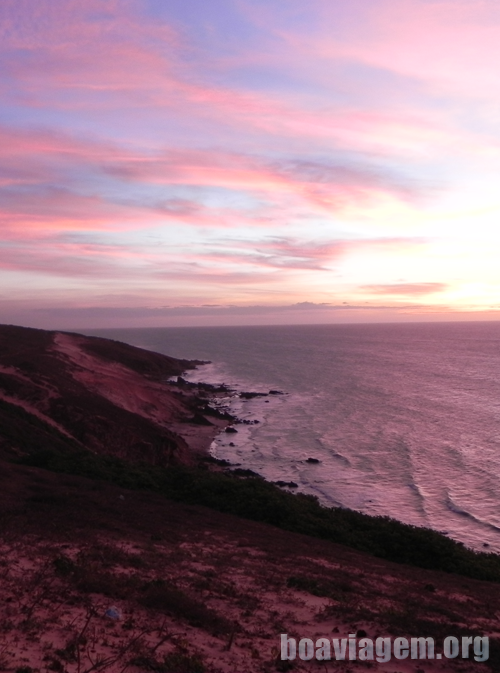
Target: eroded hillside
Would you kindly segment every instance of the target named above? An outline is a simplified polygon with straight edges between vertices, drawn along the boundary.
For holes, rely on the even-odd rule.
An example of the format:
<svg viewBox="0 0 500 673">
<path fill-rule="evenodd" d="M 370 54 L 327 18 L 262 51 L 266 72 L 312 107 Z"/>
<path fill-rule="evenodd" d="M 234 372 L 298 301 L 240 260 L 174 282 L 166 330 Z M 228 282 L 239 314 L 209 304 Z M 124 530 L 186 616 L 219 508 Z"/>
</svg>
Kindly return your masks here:
<svg viewBox="0 0 500 673">
<path fill-rule="evenodd" d="M 51 332 L 12 326 L 0 326 L 0 450 L 4 456 L 21 455 L 35 448 L 70 450 L 83 448 L 100 453 L 115 455 L 130 461 L 162 465 L 191 462 L 195 453 L 205 449 L 220 426 L 220 420 L 199 414 L 200 400 L 192 391 L 183 390 L 166 382 L 170 378 L 196 366 L 196 361 L 178 360 L 113 341 L 63 332 Z"/>
</svg>

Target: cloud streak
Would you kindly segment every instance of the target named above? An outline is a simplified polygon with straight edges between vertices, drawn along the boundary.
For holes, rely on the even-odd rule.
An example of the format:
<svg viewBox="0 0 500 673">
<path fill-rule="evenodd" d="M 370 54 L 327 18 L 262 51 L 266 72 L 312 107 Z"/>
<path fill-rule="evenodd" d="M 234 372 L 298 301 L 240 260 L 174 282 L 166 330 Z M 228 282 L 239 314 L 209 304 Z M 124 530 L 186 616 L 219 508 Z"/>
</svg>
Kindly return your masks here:
<svg viewBox="0 0 500 673">
<path fill-rule="evenodd" d="M 500 134 L 494 98 L 498 76 L 495 59 L 500 43 L 500 11 L 493 1 L 452 0 L 354 0 L 347 4 L 311 0 L 306 10 L 299 0 L 225 3 L 214 0 L 208 17 L 181 4 L 126 0 L 4 0 L 0 5 L 0 282 L 8 295 L 37 306 L 41 292 L 54 299 L 99 306 L 105 297 L 123 295 L 132 307 L 150 301 L 153 310 L 165 304 L 233 304 L 240 307 L 283 306 L 346 306 L 383 296 L 393 308 L 406 303 L 419 310 L 421 299 L 436 307 L 443 296 L 455 305 L 486 307 L 500 282 L 493 264 L 481 264 L 485 249 L 493 250 L 500 202 L 496 195 L 500 153 Z M 484 247 L 469 244 L 477 235 Z"/>
<path fill-rule="evenodd" d="M 383 285 L 363 285 L 360 289 L 371 294 L 379 295 L 400 296 L 420 296 L 443 292 L 448 288 L 448 284 L 436 282 L 423 282 L 421 283 L 399 283 Z"/>
</svg>

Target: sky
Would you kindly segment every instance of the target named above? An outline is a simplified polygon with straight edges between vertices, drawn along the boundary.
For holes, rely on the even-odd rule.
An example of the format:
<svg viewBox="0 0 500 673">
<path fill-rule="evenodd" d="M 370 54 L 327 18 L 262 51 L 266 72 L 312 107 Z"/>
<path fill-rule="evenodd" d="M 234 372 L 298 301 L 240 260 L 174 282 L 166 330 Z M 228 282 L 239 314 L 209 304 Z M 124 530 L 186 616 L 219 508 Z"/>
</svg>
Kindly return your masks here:
<svg viewBox="0 0 500 673">
<path fill-rule="evenodd" d="M 500 14 L 497 0 L 189 0 L 3 0 L 0 4 L 0 322 L 55 329 L 118 327 L 500 319 Z"/>
</svg>

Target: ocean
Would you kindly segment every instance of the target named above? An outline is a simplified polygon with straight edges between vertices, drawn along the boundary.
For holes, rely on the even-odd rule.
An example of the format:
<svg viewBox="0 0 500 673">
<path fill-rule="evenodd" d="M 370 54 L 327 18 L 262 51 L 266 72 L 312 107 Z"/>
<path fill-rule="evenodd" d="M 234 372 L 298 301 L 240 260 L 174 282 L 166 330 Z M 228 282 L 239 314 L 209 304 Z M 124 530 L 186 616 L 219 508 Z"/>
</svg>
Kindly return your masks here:
<svg viewBox="0 0 500 673">
<path fill-rule="evenodd" d="M 373 515 L 387 515 L 413 525 L 431 527 L 478 550 L 500 552 L 500 322 L 474 323 L 434 323 L 127 329 L 85 331 L 90 335 L 103 336 L 176 357 L 212 360 L 186 378 L 230 385 L 239 391 L 267 392 L 272 389 L 285 393 L 246 400 L 235 398 L 224 400 L 240 418 L 260 422 L 237 426 L 238 434 L 222 433 L 213 446 L 214 455 L 258 472 L 267 479 L 296 482 L 295 491 L 314 494 L 326 505 L 346 507 Z"/>
</svg>

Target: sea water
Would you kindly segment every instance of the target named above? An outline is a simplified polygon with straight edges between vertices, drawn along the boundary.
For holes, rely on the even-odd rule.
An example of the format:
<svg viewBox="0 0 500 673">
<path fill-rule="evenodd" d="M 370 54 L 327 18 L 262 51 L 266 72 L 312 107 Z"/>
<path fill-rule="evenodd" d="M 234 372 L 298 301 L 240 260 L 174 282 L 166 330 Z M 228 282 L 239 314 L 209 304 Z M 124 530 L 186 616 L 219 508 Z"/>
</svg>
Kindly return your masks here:
<svg viewBox="0 0 500 673">
<path fill-rule="evenodd" d="M 211 360 L 211 364 L 199 368 L 189 379 L 232 385 L 236 390 L 262 392 L 279 389 L 283 394 L 244 400 L 235 396 L 224 400 L 241 419 L 260 422 L 237 426 L 238 434 L 222 433 L 213 446 L 214 455 L 258 472 L 271 481 L 296 482 L 295 491 L 314 494 L 326 505 L 347 507 L 373 515 L 387 515 L 415 525 L 434 528 L 476 549 L 500 552 L 500 323 L 441 323 L 130 329 L 86 331 L 175 357 Z"/>
</svg>

